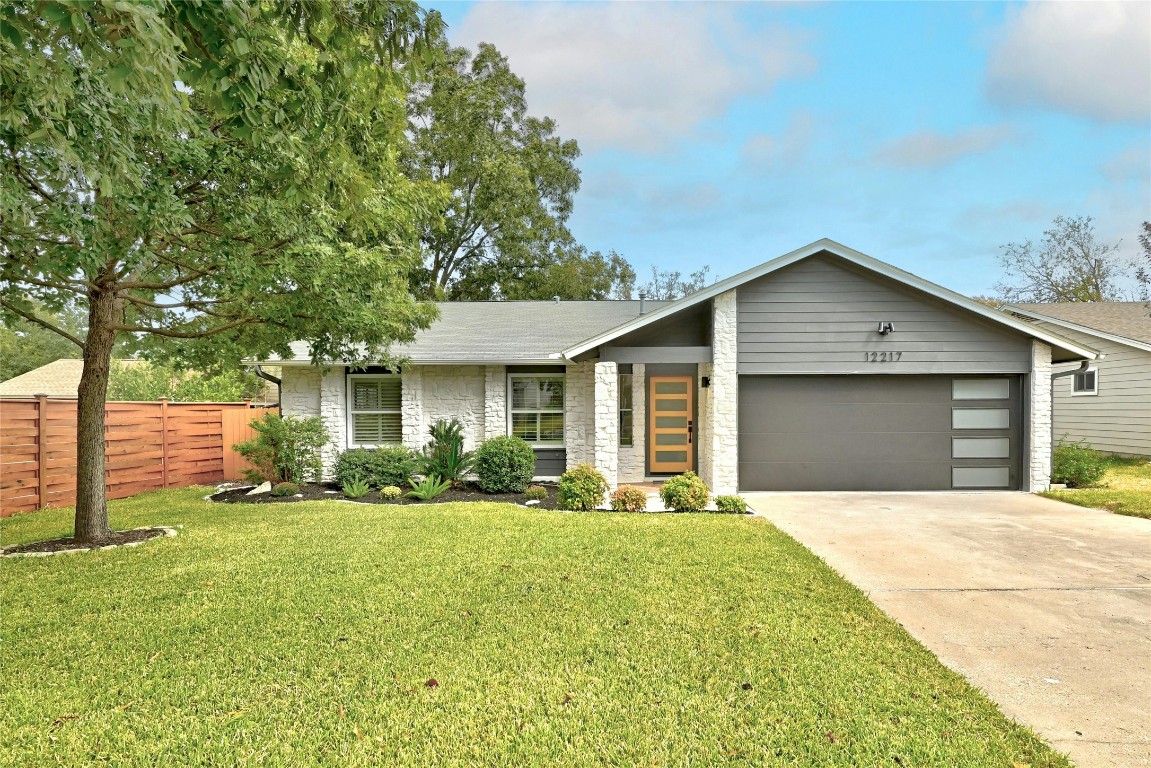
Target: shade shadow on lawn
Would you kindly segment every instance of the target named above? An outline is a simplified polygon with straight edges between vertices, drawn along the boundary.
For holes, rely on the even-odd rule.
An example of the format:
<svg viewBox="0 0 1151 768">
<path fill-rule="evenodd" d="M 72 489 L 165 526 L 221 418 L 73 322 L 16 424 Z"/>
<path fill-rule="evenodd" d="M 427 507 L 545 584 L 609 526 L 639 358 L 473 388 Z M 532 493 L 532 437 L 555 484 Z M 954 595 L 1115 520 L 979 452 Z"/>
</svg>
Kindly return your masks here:
<svg viewBox="0 0 1151 768">
<path fill-rule="evenodd" d="M 15 764 L 220 765 L 685 765 L 1068 766 L 1028 730 L 1016 726 L 807 551 L 762 519 L 706 515 L 667 516 L 558 513 L 491 504 L 391 507 L 315 502 L 280 505 L 212 505 L 199 499 L 204 489 L 184 489 L 113 502 L 114 526 L 183 525 L 182 535 L 138 549 L 0 562 L 4 614 L 0 647 L 0 760 Z M 14 517 L 0 527 L 0 542 L 7 544 L 67 534 L 69 510 Z"/>
</svg>

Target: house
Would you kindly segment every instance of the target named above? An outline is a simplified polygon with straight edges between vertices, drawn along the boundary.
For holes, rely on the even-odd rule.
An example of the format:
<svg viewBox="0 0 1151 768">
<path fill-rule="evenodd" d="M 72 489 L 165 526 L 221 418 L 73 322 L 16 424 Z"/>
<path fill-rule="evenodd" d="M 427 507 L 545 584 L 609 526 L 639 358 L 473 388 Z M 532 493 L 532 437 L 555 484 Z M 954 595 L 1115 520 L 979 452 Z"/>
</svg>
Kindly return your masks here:
<svg viewBox="0 0 1151 768">
<path fill-rule="evenodd" d="M 1151 456 L 1151 311 L 1145 302 L 1092 302 L 1087 303 L 1019 304 L 1008 306 L 1008 310 L 1040 327 L 1097 350 L 1105 356 L 1080 372 L 1075 364 L 1058 364 L 1055 371 L 1069 373 L 1053 381 L 1053 433 L 1056 440 L 1082 441 L 1101 451 L 1128 455 Z"/>
<path fill-rule="evenodd" d="M 613 485 L 694 470 L 718 493 L 757 490 L 856 490 L 1039 489 L 1048 486 L 1051 448 L 1050 403 L 1052 365 L 1095 359 L 1092 347 L 980 304 L 830 240 L 821 240 L 673 302 L 493 302 L 440 304 L 441 318 L 411 343 L 392 350 L 407 359 L 401 369 L 357 368 L 341 360 L 320 368 L 311 363 L 306 345 L 294 345 L 291 359 L 269 361 L 282 367 L 282 409 L 285 415 L 321 415 L 332 435 L 325 466 L 345 447 L 400 444 L 419 449 L 435 419 L 460 419 L 470 448 L 495 435 L 516 434 L 534 445 L 539 478 L 554 477 L 580 462 L 592 463 Z"/>
</svg>

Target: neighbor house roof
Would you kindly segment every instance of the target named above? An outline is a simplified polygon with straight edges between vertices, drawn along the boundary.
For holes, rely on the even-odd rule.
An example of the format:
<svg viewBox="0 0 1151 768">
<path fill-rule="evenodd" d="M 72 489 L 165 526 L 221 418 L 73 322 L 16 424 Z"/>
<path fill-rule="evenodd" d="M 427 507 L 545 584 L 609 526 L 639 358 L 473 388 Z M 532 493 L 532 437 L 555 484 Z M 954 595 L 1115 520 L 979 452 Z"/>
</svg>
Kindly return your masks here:
<svg viewBox="0 0 1151 768">
<path fill-rule="evenodd" d="M 0 397 L 30 397 L 40 394 L 46 394 L 52 397 L 63 398 L 75 398 L 83 369 L 83 359 L 61 359 L 26 372 L 6 381 L 0 383 Z"/>
<path fill-rule="evenodd" d="M 439 303 L 440 318 L 429 328 L 419 331 L 412 343 L 394 345 L 392 352 L 419 364 L 480 363 L 522 364 L 560 362 L 560 351 L 584 339 L 606 331 L 640 315 L 640 301 L 607 300 L 602 301 L 504 301 Z M 311 363 L 309 347 L 304 341 L 291 344 L 292 357 L 279 362 L 283 364 Z M 653 310 L 669 302 L 646 301 L 646 307 Z"/>
<path fill-rule="evenodd" d="M 1063 302 L 1046 304 L 1026 303 L 1009 305 L 1006 309 L 1027 318 L 1048 322 L 1061 327 L 1151 351 L 1151 310 L 1146 302 Z"/>
<path fill-rule="evenodd" d="M 759 278 L 821 253 L 828 253 L 893 280 L 911 287 L 999 324 L 1038 339 L 1078 357 L 1096 359 L 1098 353 L 1072 341 L 1046 331 L 1026 321 L 987 306 L 831 240 L 825 238 L 715 284 L 628 322 L 601 334 L 589 337 L 577 344 L 563 350 L 564 358 L 573 358 L 601 345 Z"/>
</svg>

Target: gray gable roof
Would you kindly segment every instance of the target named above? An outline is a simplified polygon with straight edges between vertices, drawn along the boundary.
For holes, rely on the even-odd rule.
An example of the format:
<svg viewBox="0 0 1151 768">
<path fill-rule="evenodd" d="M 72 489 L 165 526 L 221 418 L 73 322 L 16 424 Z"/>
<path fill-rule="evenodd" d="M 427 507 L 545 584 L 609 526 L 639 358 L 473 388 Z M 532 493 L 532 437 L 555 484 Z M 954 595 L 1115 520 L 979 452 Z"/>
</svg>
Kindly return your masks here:
<svg viewBox="0 0 1151 768">
<path fill-rule="evenodd" d="M 486 362 L 501 363 L 560 361 L 560 352 L 564 349 L 631 320 L 639 316 L 640 301 L 525 301 L 447 302 L 437 303 L 441 317 L 429 328 L 418 332 L 412 344 L 398 344 L 392 349 L 397 355 L 409 358 L 414 363 Z M 305 342 L 292 343 L 292 362 L 310 362 L 309 350 Z M 645 310 L 654 310 L 669 302 L 647 301 Z"/>
<path fill-rule="evenodd" d="M 1027 316 L 1037 319 L 1045 318 L 1081 327 L 1089 331 L 1093 330 L 1122 337 L 1151 345 L 1151 310 L 1145 302 L 1066 302 L 1045 304 L 1027 303 L 1008 305 L 1007 310 L 1019 310 Z"/>
</svg>

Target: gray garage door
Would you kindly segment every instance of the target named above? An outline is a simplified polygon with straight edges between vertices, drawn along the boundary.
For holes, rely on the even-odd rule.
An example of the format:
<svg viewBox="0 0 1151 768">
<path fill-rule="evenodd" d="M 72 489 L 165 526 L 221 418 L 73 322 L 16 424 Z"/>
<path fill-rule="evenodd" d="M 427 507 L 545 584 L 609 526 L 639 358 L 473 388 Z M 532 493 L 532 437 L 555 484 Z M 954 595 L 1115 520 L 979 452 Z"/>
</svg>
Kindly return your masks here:
<svg viewBox="0 0 1151 768">
<path fill-rule="evenodd" d="M 1014 489 L 1020 488 L 1021 422 L 1019 376 L 925 376 L 863 375 L 859 376 L 741 376 L 739 384 L 739 474 L 741 490 L 903 490 Z"/>
</svg>

